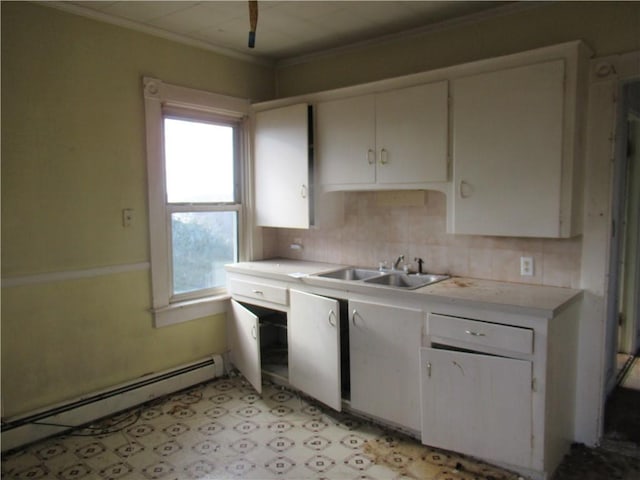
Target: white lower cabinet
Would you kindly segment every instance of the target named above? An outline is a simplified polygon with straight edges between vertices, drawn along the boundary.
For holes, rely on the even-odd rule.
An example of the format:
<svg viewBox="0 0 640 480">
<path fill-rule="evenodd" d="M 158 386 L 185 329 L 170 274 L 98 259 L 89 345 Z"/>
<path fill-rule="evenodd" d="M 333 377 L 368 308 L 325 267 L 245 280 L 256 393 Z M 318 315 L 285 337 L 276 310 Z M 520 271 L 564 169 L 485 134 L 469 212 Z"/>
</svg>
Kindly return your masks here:
<svg viewBox="0 0 640 480">
<path fill-rule="evenodd" d="M 288 328 L 289 336 L 289 383 L 294 387 L 340 412 L 342 405 L 341 382 L 341 366 L 340 305 L 338 300 L 290 289 L 290 320 Z"/>
<path fill-rule="evenodd" d="M 533 480 L 549 480 L 574 440 L 576 357 L 581 302 L 570 302 L 553 310 L 514 306 L 503 307 L 477 300 L 462 302 L 453 297 L 438 301 L 434 296 L 410 296 L 409 292 L 395 294 L 383 290 L 367 292 L 357 291 L 229 272 L 230 307 L 227 331 L 231 362 L 260 393 L 264 376 L 290 386 L 338 411 L 344 408 L 420 438 L 425 445 L 450 450 L 503 465 Z M 522 292 L 536 291 L 531 287 L 523 287 Z"/>
<path fill-rule="evenodd" d="M 351 407 L 358 411 L 415 431 L 420 431 L 420 397 L 419 384 L 416 380 L 419 376 L 419 353 L 422 332 L 423 314 L 420 310 L 362 301 L 349 301 L 350 326 L 349 333 Z"/>
<path fill-rule="evenodd" d="M 248 279 L 238 279 L 232 275 L 229 284 L 232 296 L 228 313 L 227 328 L 230 361 L 242 374 L 258 393 L 262 392 L 263 374 L 278 382 L 290 385 L 338 411 L 342 410 L 343 378 L 348 384 L 348 333 L 341 334 L 341 326 L 346 326 L 341 320 L 341 304 L 346 309 L 346 302 L 293 289 L 289 290 L 280 283 Z M 345 360 L 341 352 L 345 352 Z"/>
<path fill-rule="evenodd" d="M 260 349 L 260 328 L 258 315 L 235 300 L 231 300 L 228 325 L 227 329 L 228 341 L 230 352 L 230 361 L 243 375 L 251 385 L 255 388 L 258 393 L 262 392 L 261 354 Z"/>
<path fill-rule="evenodd" d="M 420 354 L 422 407 L 422 439 L 424 443 L 486 459 L 518 465 L 529 465 L 531 459 L 532 409 L 532 365 L 530 361 L 475 353 L 422 347 Z"/>
</svg>

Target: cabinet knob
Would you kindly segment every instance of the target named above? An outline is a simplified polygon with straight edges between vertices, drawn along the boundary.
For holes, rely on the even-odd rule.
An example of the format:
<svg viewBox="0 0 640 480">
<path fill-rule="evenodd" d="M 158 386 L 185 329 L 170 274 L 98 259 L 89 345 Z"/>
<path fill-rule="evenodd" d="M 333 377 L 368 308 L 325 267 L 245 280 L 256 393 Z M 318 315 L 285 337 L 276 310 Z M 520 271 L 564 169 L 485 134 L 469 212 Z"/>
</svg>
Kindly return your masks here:
<svg viewBox="0 0 640 480">
<path fill-rule="evenodd" d="M 388 162 L 388 151 L 384 148 L 382 148 L 380 154 L 380 164 L 382 165 L 386 165 Z"/>
<path fill-rule="evenodd" d="M 368 149 L 366 156 L 366 159 L 369 165 L 373 165 L 375 162 L 375 153 L 373 149 Z"/>
<path fill-rule="evenodd" d="M 472 336 L 480 337 L 484 337 L 485 335 L 484 333 L 471 331 L 470 330 L 466 330 L 465 333 Z"/>
<path fill-rule="evenodd" d="M 469 198 L 470 196 L 471 186 L 467 181 L 463 180 L 462 179 L 459 183 L 459 194 L 460 198 Z"/>
</svg>

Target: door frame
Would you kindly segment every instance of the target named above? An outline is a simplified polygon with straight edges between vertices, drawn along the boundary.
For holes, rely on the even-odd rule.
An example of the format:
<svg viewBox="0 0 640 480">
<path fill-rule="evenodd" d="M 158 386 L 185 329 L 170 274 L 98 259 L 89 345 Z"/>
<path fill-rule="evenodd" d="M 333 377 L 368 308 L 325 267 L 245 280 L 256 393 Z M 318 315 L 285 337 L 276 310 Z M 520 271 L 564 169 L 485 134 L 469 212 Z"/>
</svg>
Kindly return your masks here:
<svg viewBox="0 0 640 480">
<path fill-rule="evenodd" d="M 632 278 L 635 289 L 630 290 L 623 280 L 619 286 L 620 295 L 631 294 L 630 303 L 633 316 L 625 318 L 620 326 L 618 349 L 629 355 L 637 355 L 640 348 L 640 255 L 636 254 L 640 251 L 640 210 L 629 210 L 634 204 L 634 194 L 637 198 L 640 191 L 639 175 L 640 163 L 640 79 L 626 85 L 633 91 L 627 98 L 626 120 L 628 140 L 632 138 L 631 125 L 636 130 L 635 144 L 630 142 L 630 146 L 635 147 L 635 151 L 630 151 L 626 161 L 628 180 L 625 185 L 627 202 L 624 211 L 625 226 L 624 231 L 625 237 L 623 241 L 624 247 L 621 252 L 623 265 L 621 274 L 628 278 L 627 271 Z M 635 261 L 631 264 L 627 255 L 631 250 L 636 252 Z M 626 244 L 631 234 L 634 243 Z M 636 176 L 635 184 L 631 183 L 634 179 L 632 173 Z M 635 229 L 632 220 L 635 214 Z M 623 296 L 619 301 L 625 301 Z"/>
<path fill-rule="evenodd" d="M 616 358 L 619 348 L 619 324 L 621 288 L 621 279 L 622 265 L 625 260 L 623 244 L 626 233 L 626 207 L 629 194 L 627 176 L 630 159 L 628 153 L 629 129 L 629 117 L 632 112 L 630 94 L 631 88 L 636 88 L 640 81 L 640 77 L 618 80 L 616 113 L 615 140 L 612 179 L 611 204 L 611 235 L 608 252 L 609 258 L 609 269 L 606 304 L 606 331 L 605 344 L 607 359 L 608 373 L 612 365 L 616 365 Z M 605 379 L 605 396 L 609 395 L 616 385 L 616 375 L 608 374 Z M 629 319 L 632 324 L 630 330 L 637 333 L 637 314 L 635 319 Z M 631 342 L 632 353 L 637 348 L 635 335 Z M 640 265 L 638 261 L 633 267 L 637 279 Z M 638 295 L 636 291 L 634 302 L 637 308 L 638 302 Z"/>
<path fill-rule="evenodd" d="M 618 96 L 621 87 L 626 81 L 639 78 L 640 50 L 627 53 L 591 59 L 588 68 L 588 102 L 580 107 L 580 114 L 585 116 L 586 128 L 584 150 L 584 163 L 578 173 L 583 173 L 583 224 L 580 287 L 583 291 L 578 339 L 578 352 L 576 377 L 575 422 L 574 440 L 590 446 L 596 446 L 603 435 L 604 419 L 604 409 L 610 383 L 615 381 L 615 348 L 611 347 L 608 334 L 612 327 L 609 315 L 611 233 L 612 229 L 615 144 L 618 109 Z"/>
</svg>

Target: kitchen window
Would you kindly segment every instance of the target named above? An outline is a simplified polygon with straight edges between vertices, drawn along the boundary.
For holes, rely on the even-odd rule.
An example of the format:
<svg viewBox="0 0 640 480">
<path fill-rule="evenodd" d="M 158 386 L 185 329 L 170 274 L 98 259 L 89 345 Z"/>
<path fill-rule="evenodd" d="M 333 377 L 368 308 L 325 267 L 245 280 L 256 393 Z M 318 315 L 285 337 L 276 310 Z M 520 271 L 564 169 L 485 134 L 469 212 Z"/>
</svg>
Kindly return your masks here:
<svg viewBox="0 0 640 480">
<path fill-rule="evenodd" d="M 227 296 L 224 265 L 243 258 L 242 246 L 244 242 L 242 172 L 245 161 L 246 125 L 248 101 L 166 84 L 157 79 L 145 78 L 144 83 L 147 147 L 152 290 L 154 323 L 158 327 L 203 317 L 224 311 Z"/>
</svg>

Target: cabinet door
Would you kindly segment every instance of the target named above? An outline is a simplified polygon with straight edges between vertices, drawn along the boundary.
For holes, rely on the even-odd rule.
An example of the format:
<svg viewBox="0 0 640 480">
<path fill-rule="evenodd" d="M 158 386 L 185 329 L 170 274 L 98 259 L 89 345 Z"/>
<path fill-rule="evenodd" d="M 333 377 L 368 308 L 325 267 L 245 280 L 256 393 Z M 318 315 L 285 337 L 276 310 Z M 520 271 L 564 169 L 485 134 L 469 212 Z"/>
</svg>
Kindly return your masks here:
<svg viewBox="0 0 640 480">
<path fill-rule="evenodd" d="M 466 77 L 453 81 L 453 164 L 455 192 L 453 206 L 453 233 L 537 237 L 558 237 L 560 230 L 564 85 L 564 60 L 548 62 Z"/>
<path fill-rule="evenodd" d="M 417 183 L 447 181 L 448 125 L 448 82 L 440 82 L 385 92 L 376 96 L 376 140 L 378 160 L 377 183 Z"/>
<path fill-rule="evenodd" d="M 260 226 L 291 228 L 308 228 L 310 223 L 309 149 L 309 133 L 308 104 L 298 104 L 291 106 L 255 113 L 255 190 L 256 224 Z"/>
<path fill-rule="evenodd" d="M 375 150 L 375 121 L 374 110 L 375 106 L 373 94 L 318 103 L 316 107 L 316 114 L 317 154 L 320 185 L 371 184 L 375 182 L 376 155 Z"/>
<path fill-rule="evenodd" d="M 236 301 L 231 299 L 230 304 L 231 308 L 228 314 L 228 343 L 230 350 L 230 361 L 244 376 L 255 389 L 258 393 L 262 393 L 262 384 L 261 365 L 259 319 L 256 315 Z"/>
<path fill-rule="evenodd" d="M 336 410 L 341 411 L 341 369 L 339 301 L 299 291 L 290 290 L 290 319 L 288 323 L 289 344 L 289 382 L 293 386 Z"/>
<path fill-rule="evenodd" d="M 532 381 L 532 365 L 529 361 L 478 354 L 427 348 L 421 348 L 422 443 L 483 458 L 527 467 L 531 464 Z"/>
<path fill-rule="evenodd" d="M 354 409 L 417 431 L 420 431 L 419 353 L 422 332 L 423 316 L 421 311 L 367 302 L 349 301 L 350 318 L 349 338 L 351 393 L 351 405 Z"/>
</svg>

